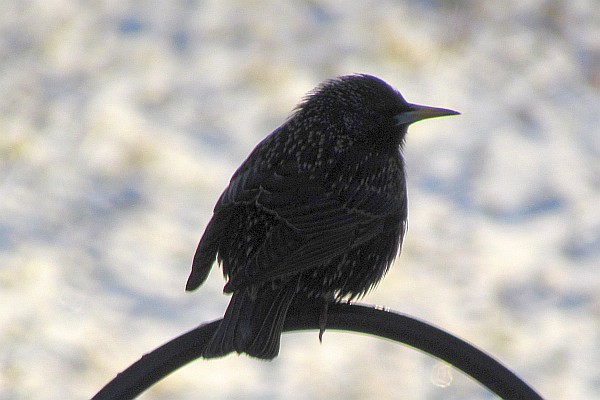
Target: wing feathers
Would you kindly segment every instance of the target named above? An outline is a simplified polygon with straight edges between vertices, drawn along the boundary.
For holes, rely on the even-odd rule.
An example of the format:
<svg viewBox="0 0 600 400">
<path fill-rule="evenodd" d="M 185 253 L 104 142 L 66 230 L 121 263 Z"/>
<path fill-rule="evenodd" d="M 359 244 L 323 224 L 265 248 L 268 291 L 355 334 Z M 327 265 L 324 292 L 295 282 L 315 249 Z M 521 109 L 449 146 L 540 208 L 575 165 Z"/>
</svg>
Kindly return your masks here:
<svg viewBox="0 0 600 400">
<path fill-rule="evenodd" d="M 242 169 L 236 173 L 215 208 L 215 212 L 234 213 L 238 206 L 254 205 L 257 211 L 273 215 L 279 223 L 269 227 L 264 241 L 250 259 L 246 261 L 243 272 L 230 274 L 225 290 L 230 291 L 256 283 L 283 277 L 321 266 L 381 233 L 388 218 L 395 214 L 401 215 L 406 205 L 402 200 L 406 193 L 382 195 L 381 191 L 373 190 L 357 184 L 344 192 L 335 190 L 321 178 L 283 166 L 279 171 L 260 171 L 255 168 Z"/>
</svg>

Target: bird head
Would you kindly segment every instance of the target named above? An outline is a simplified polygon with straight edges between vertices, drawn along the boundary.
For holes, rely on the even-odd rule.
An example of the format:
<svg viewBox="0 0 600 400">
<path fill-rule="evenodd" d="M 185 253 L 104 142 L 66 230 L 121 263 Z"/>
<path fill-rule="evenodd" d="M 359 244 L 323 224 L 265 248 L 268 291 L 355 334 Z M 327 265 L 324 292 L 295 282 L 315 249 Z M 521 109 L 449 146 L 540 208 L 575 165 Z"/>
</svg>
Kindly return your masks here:
<svg viewBox="0 0 600 400">
<path fill-rule="evenodd" d="M 373 76 L 362 74 L 354 74 L 340 77 L 326 81 L 320 85 L 306 97 L 303 103 L 299 105 L 299 110 L 312 114 L 324 124 L 333 128 L 337 134 L 344 134 L 355 140 L 366 143 L 390 145 L 396 147 L 402 143 L 406 134 L 408 126 L 413 123 L 425 119 L 460 114 L 452 110 L 408 103 L 399 92 L 380 79 Z"/>
</svg>

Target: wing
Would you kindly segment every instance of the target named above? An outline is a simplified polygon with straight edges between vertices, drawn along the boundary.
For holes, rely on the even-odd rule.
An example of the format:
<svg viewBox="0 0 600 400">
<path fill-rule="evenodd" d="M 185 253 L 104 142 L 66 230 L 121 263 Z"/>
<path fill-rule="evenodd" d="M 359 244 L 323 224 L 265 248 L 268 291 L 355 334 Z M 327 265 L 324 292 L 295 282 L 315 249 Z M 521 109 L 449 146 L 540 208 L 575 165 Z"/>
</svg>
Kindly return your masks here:
<svg viewBox="0 0 600 400">
<path fill-rule="evenodd" d="M 227 225 L 227 220 L 225 215 L 219 215 L 215 214 L 210 221 L 199 243 L 193 260 L 191 272 L 186 285 L 186 291 L 194 290 L 204 283 L 208 276 L 217 255 L 220 242 L 223 234 Z"/>
<path fill-rule="evenodd" d="M 186 285 L 186 291 L 194 290 L 204 283 L 207 278 L 217 256 L 220 244 L 227 230 L 232 213 L 232 209 L 237 205 L 243 204 L 244 200 L 248 200 L 258 193 L 258 180 L 261 174 L 255 174 L 251 173 L 256 154 L 260 151 L 262 143 L 269 139 L 272 135 L 258 144 L 248 157 L 240 166 L 233 175 L 231 179 L 230 184 L 221 195 L 216 204 L 213 215 L 204 232 L 197 247 L 192 264 L 192 269 Z M 255 178 L 248 183 L 248 177 L 253 177 Z"/>
<path fill-rule="evenodd" d="M 290 163 L 279 167 L 274 171 L 261 172 L 253 168 L 240 169 L 234 176 L 227 190 L 223 193 L 215 210 L 216 214 L 239 205 L 253 205 L 263 212 L 274 216 L 279 223 L 272 230 L 260 247 L 246 263 L 244 273 L 229 274 L 230 281 L 224 290 L 229 291 L 256 283 L 297 274 L 303 271 L 318 267 L 381 234 L 390 218 L 397 218 L 401 224 L 406 218 L 406 192 L 403 179 L 398 178 L 397 190 L 389 192 L 371 189 L 356 182 L 340 191 L 333 188 L 321 177 L 305 172 L 299 172 L 296 164 Z"/>
</svg>

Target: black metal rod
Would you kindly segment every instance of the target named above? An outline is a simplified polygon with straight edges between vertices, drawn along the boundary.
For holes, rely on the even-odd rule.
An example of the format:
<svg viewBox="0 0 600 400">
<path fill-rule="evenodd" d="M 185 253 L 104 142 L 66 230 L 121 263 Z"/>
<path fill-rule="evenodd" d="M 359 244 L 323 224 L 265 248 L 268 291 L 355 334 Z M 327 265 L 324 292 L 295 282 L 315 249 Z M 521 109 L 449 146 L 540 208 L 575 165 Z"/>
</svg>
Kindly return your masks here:
<svg viewBox="0 0 600 400">
<path fill-rule="evenodd" d="M 369 334 L 403 343 L 436 357 L 466 373 L 503 399 L 510 400 L 542 400 L 541 396 L 517 376 L 493 358 L 466 342 L 438 328 L 405 315 L 370 306 L 340 303 L 328 305 L 327 329 L 352 331 Z M 92 400 L 123 400 L 132 399 L 172 372 L 199 357 L 206 342 L 211 338 L 221 320 L 217 320 L 200 326 L 174 339 L 143 357 L 117 376 L 94 396 Z M 309 309 L 304 309 L 299 312 L 290 311 L 286 320 L 284 331 L 319 329 L 320 308 Z"/>
</svg>

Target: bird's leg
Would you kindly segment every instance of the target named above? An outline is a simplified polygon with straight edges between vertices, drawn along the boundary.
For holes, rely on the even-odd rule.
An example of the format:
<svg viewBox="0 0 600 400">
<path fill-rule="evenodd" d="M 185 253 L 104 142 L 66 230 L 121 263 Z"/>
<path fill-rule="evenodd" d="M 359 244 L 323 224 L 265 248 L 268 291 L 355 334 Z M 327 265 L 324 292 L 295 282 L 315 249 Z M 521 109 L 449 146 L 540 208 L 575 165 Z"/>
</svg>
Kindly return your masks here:
<svg viewBox="0 0 600 400">
<path fill-rule="evenodd" d="M 322 342 L 322 338 L 326 328 L 327 320 L 327 314 L 329 302 L 328 300 L 325 300 L 323 308 L 319 318 L 319 340 L 321 344 Z"/>
<path fill-rule="evenodd" d="M 332 293 L 326 293 L 323 297 L 323 308 L 319 317 L 319 340 L 322 344 L 322 338 L 326 328 L 328 317 L 328 308 L 330 303 L 335 301 L 335 295 Z"/>
</svg>

